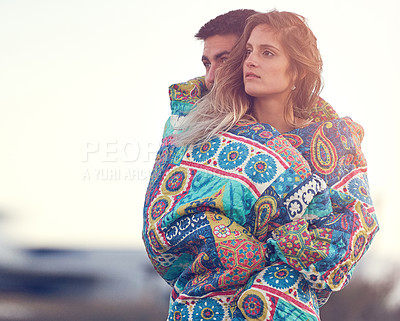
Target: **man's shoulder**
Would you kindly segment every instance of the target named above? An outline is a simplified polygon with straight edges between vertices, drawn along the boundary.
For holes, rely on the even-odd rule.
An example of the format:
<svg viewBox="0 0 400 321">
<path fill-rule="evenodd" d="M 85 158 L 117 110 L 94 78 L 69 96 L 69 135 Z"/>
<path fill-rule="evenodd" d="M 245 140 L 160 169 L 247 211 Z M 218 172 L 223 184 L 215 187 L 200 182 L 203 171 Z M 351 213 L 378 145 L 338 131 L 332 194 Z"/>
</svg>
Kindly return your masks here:
<svg viewBox="0 0 400 321">
<path fill-rule="evenodd" d="M 208 91 L 205 85 L 204 76 L 201 77 L 197 77 L 189 80 L 185 82 L 174 84 L 169 87 L 169 95 L 171 101 L 176 101 L 194 104 Z"/>
<path fill-rule="evenodd" d="M 169 87 L 170 104 L 171 110 L 171 114 L 165 125 L 163 137 L 166 137 L 175 133 L 179 122 L 190 112 L 201 97 L 205 95 L 207 91 L 205 84 L 204 76 L 191 79 L 185 82 L 174 84 Z"/>
</svg>

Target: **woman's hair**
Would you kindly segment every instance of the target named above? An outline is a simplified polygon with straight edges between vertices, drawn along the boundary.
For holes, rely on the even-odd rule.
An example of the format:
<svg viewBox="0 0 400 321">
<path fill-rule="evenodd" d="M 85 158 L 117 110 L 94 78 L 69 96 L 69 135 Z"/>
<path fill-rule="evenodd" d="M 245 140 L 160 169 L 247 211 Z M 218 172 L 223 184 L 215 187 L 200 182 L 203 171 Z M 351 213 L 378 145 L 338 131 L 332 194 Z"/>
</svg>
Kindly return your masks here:
<svg viewBox="0 0 400 321">
<path fill-rule="evenodd" d="M 290 12 L 279 12 L 274 10 L 267 13 L 261 13 L 253 15 L 247 19 L 245 30 L 227 60 L 218 70 L 213 87 L 210 92 L 199 101 L 194 109 L 188 114 L 180 125 L 181 132 L 175 136 L 177 145 L 196 144 L 205 142 L 221 131 L 229 131 L 239 120 L 246 121 L 252 121 L 256 120 L 250 114 L 253 98 L 245 92 L 243 80 L 243 67 L 246 57 L 246 45 L 251 33 L 255 27 L 261 24 L 266 24 L 275 32 L 289 59 L 290 64 L 289 70 L 294 76 L 296 89 L 290 92 L 284 113 L 285 120 L 290 124 L 294 125 L 290 120 L 289 114 L 293 111 L 296 116 L 306 121 L 310 110 L 314 105 L 322 86 L 321 74 L 322 63 L 315 36 L 309 28 L 304 17 Z"/>
</svg>

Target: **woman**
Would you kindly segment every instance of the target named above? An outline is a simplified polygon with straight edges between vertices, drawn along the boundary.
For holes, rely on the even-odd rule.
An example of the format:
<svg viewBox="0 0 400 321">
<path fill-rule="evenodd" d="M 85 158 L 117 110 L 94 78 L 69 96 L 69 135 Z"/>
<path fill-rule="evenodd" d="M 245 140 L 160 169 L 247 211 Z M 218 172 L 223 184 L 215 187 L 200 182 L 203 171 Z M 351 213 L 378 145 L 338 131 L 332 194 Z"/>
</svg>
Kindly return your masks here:
<svg viewBox="0 0 400 321">
<path fill-rule="evenodd" d="M 174 137 L 165 139 L 158 154 L 146 196 L 144 211 L 145 222 L 143 236 L 149 257 L 158 272 L 173 287 L 168 320 L 319 320 L 319 306 L 325 303 L 331 292 L 339 290 L 348 283 L 354 267 L 368 247 L 378 228 L 366 180 L 366 163 L 360 148 L 363 133 L 361 127 L 347 118 L 319 122 L 308 117 L 322 87 L 320 73 L 322 65 L 315 38 L 302 17 L 292 13 L 274 11 L 249 17 L 243 36 L 218 74 L 213 88 L 180 123 L 181 132 Z"/>
</svg>

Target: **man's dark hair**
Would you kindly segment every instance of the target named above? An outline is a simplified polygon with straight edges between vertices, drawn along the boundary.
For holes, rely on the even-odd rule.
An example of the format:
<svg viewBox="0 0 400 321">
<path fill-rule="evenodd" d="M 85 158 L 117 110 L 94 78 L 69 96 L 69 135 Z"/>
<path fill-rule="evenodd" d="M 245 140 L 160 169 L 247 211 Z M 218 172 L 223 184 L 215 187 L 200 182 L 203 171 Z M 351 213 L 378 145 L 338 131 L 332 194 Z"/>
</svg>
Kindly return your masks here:
<svg viewBox="0 0 400 321">
<path fill-rule="evenodd" d="M 198 40 L 204 40 L 210 37 L 216 35 L 236 34 L 239 38 L 243 32 L 246 23 L 246 19 L 250 16 L 258 12 L 253 10 L 247 9 L 237 9 L 224 14 L 220 15 L 206 23 L 206 24 L 202 26 L 195 36 Z"/>
</svg>

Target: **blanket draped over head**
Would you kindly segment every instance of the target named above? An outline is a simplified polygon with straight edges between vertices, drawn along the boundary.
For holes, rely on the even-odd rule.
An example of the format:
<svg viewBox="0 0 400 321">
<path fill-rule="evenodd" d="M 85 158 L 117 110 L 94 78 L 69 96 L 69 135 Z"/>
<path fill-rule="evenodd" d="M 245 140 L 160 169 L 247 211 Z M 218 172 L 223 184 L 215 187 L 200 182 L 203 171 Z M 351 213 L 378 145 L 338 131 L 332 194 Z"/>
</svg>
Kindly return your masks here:
<svg viewBox="0 0 400 321">
<path fill-rule="evenodd" d="M 339 118 L 330 105 L 321 99 L 311 112 L 312 122 L 309 126 L 281 134 L 270 125 L 259 123 L 239 123 L 229 130 L 200 145 L 180 147 L 174 145 L 172 137 L 177 120 L 187 114 L 205 90 L 203 77 L 188 82 L 170 86 L 172 115 L 167 122 L 161 147 L 157 155 L 145 198 L 143 239 L 150 259 L 156 270 L 172 287 L 168 320 L 319 320 L 319 307 L 326 302 L 331 292 L 342 289 L 349 281 L 355 265 L 364 254 L 378 229 L 377 221 L 369 192 L 366 165 L 360 146 L 364 129 L 349 118 Z"/>
</svg>

